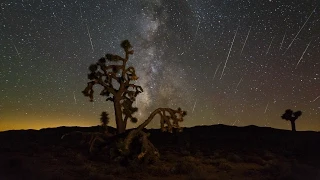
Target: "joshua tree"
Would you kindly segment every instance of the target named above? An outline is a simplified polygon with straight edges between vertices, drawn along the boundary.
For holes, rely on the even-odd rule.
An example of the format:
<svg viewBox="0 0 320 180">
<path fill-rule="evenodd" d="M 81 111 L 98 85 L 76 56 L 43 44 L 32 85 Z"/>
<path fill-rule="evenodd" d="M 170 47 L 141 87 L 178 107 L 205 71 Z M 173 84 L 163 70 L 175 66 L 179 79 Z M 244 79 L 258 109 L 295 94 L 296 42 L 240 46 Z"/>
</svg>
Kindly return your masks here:
<svg viewBox="0 0 320 180">
<path fill-rule="evenodd" d="M 295 122 L 298 118 L 299 117 L 302 115 L 302 111 L 298 111 L 294 112 L 290 109 L 287 109 L 283 115 L 282 114 L 281 118 L 291 122 L 292 130 L 292 131 L 296 131 Z"/>
<path fill-rule="evenodd" d="M 131 116 L 139 109 L 131 106 L 134 102 L 137 95 L 143 91 L 142 87 L 134 84 L 133 81 L 137 80 L 138 78 L 135 72 L 135 68 L 131 66 L 130 67 L 126 67 L 129 56 L 133 54 L 132 46 L 128 40 L 124 40 L 121 44 L 121 46 L 124 50 L 125 54 L 124 58 L 117 55 L 111 54 L 106 54 L 105 57 L 100 58 L 97 63 L 93 64 L 89 66 L 90 73 L 88 75 L 88 79 L 92 81 L 87 83 L 87 87 L 81 92 L 86 96 L 90 97 L 90 101 L 93 102 L 93 92 L 94 94 L 93 86 L 98 84 L 104 87 L 100 94 L 101 96 L 105 96 L 107 101 L 112 101 L 114 106 L 116 124 L 118 133 L 122 133 L 126 130 L 127 120 L 130 119 L 133 123 L 137 122 L 137 118 Z M 107 61 L 117 63 L 114 65 L 106 65 Z"/>
<path fill-rule="evenodd" d="M 183 117 L 186 115 L 186 111 L 182 111 L 180 107 L 176 110 L 169 108 L 159 108 L 152 112 L 148 118 L 140 125 L 135 129 L 125 132 L 128 118 L 133 122 L 137 122 L 137 118 L 131 116 L 139 109 L 131 106 L 139 93 L 143 92 L 142 87 L 134 84 L 133 81 L 138 80 L 134 67 L 131 66 L 127 68 L 126 64 L 129 58 L 129 55 L 133 54 L 132 46 L 128 40 L 126 40 L 121 43 L 121 47 L 125 50 L 125 58 L 111 54 L 106 54 L 105 57 L 100 58 L 97 63 L 89 66 L 90 73 L 88 77 L 91 81 L 87 83 L 87 87 L 81 92 L 86 96 L 90 97 L 90 101 L 93 101 L 93 86 L 97 84 L 101 85 L 103 89 L 99 95 L 106 96 L 106 101 L 112 101 L 114 105 L 115 116 L 118 134 L 117 136 L 106 138 L 100 133 L 91 137 L 89 142 L 90 146 L 90 153 L 94 148 L 97 140 L 100 148 L 102 143 L 111 152 L 115 151 L 118 157 L 134 157 L 140 161 L 153 161 L 159 157 L 158 151 L 148 139 L 148 134 L 142 131 L 154 118 L 156 115 L 160 115 L 161 130 L 164 131 L 173 132 L 173 128 L 180 130 L 179 123 L 183 121 Z M 103 112 L 101 115 L 101 122 L 105 127 L 109 119 L 107 113 Z M 106 65 L 107 60 L 111 62 L 121 62 L 114 65 Z"/>
<path fill-rule="evenodd" d="M 103 132 L 107 132 L 107 125 L 109 122 L 109 114 L 107 112 L 103 111 L 101 114 L 100 120 Z"/>
</svg>

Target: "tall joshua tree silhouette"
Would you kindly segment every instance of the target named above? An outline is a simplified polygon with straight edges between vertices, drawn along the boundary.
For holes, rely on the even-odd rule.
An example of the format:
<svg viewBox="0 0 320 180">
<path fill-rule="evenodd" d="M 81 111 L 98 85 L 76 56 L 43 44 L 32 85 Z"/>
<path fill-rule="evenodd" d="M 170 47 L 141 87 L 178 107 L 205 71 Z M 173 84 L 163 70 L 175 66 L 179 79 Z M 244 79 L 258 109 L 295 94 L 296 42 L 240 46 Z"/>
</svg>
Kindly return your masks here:
<svg viewBox="0 0 320 180">
<path fill-rule="evenodd" d="M 84 95 L 90 97 L 90 101 L 93 102 L 93 94 L 94 92 L 93 87 L 96 83 L 104 87 L 100 94 L 101 96 L 105 96 L 107 101 L 112 101 L 114 106 L 115 116 L 117 129 L 118 133 L 123 133 L 126 128 L 128 118 L 134 123 L 138 120 L 132 115 L 139 109 L 131 106 L 134 102 L 137 95 L 143 91 L 142 87 L 134 84 L 132 82 L 138 79 L 135 72 L 135 68 L 131 66 L 127 68 L 126 66 L 129 59 L 129 55 L 132 55 L 134 51 L 131 50 L 132 46 L 128 40 L 124 40 L 121 45 L 125 52 L 125 56 L 124 58 L 120 56 L 112 54 L 106 54 L 105 57 L 100 58 L 97 63 L 93 64 L 89 66 L 90 73 L 88 75 L 88 79 L 92 81 L 87 83 L 87 86 L 82 92 Z M 107 60 L 111 62 L 122 62 L 114 65 L 106 65 Z"/>
<path fill-rule="evenodd" d="M 156 160 L 160 157 L 158 151 L 148 139 L 148 134 L 142 130 L 158 115 L 160 116 L 161 131 L 167 131 L 172 133 L 174 128 L 181 132 L 182 128 L 178 125 L 188 113 L 180 108 L 176 110 L 169 108 L 158 108 L 152 112 L 146 120 L 136 128 L 130 131 L 125 131 L 128 119 L 134 123 L 138 121 L 137 118 L 133 117 L 133 114 L 138 111 L 138 108 L 132 106 L 138 94 L 142 93 L 143 91 L 142 87 L 133 83 L 139 78 L 137 77 L 134 66 L 126 67 L 129 57 L 134 52 L 130 43 L 127 39 L 121 42 L 121 46 L 124 50 L 125 54 L 124 58 L 118 55 L 108 54 L 98 60 L 98 62 L 89 66 L 89 72 L 88 77 L 89 81 L 86 88 L 82 92 L 84 95 L 89 97 L 91 102 L 93 102 L 94 85 L 99 85 L 103 87 L 103 89 L 100 93 L 101 96 L 105 96 L 107 101 L 113 102 L 115 114 L 115 118 L 118 134 L 113 138 L 106 137 L 106 133 L 93 134 L 90 140 L 90 152 L 92 152 L 95 146 L 95 142 L 98 141 L 100 142 L 99 148 L 103 146 L 109 148 L 110 154 L 117 154 L 118 157 L 129 158 L 134 157 L 140 161 L 144 161 L 147 162 Z M 102 111 L 101 120 L 102 126 L 106 126 L 109 120 L 108 113 Z M 107 61 L 115 64 L 112 65 L 106 65 Z"/>
<path fill-rule="evenodd" d="M 107 101 L 113 102 L 117 129 L 118 134 L 125 132 L 128 118 L 134 123 L 137 123 L 137 118 L 133 117 L 133 114 L 138 111 L 138 108 L 132 106 L 138 94 L 142 93 L 143 91 L 142 87 L 134 84 L 134 81 L 138 79 L 134 66 L 126 67 L 129 56 L 133 54 L 132 46 L 128 40 L 123 40 L 121 46 L 125 52 L 125 56 L 124 58 L 118 55 L 108 54 L 98 60 L 98 62 L 89 66 L 89 72 L 88 77 L 89 81 L 86 88 L 82 92 L 84 95 L 89 97 L 91 102 L 93 102 L 93 92 L 94 94 L 93 86 L 97 84 L 103 86 L 103 89 L 100 94 L 101 96 L 105 96 Z M 182 111 L 181 108 L 174 110 L 170 108 L 157 108 L 148 118 L 148 119 L 137 128 L 137 133 L 130 133 L 133 134 L 139 134 L 142 129 L 152 120 L 155 115 L 159 114 L 160 116 L 161 130 L 172 132 L 172 127 L 181 130 L 178 123 L 183 121 L 183 117 L 186 115 L 186 111 Z M 107 60 L 110 62 L 117 63 L 114 65 L 106 65 Z M 129 137 L 135 137 L 130 135 Z"/>
<path fill-rule="evenodd" d="M 302 111 L 298 111 L 294 112 L 290 109 L 287 109 L 283 115 L 282 114 L 281 118 L 291 122 L 292 130 L 292 131 L 296 131 L 295 121 L 302 115 Z"/>
</svg>

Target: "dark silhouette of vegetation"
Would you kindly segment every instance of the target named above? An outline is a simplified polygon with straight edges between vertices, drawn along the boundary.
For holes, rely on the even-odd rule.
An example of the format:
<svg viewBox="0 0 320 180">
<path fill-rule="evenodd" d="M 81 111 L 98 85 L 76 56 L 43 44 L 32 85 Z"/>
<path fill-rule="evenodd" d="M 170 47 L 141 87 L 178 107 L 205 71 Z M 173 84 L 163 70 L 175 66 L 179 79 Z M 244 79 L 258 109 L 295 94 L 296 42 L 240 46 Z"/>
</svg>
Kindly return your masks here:
<svg viewBox="0 0 320 180">
<path fill-rule="evenodd" d="M 282 114 L 281 118 L 291 122 L 292 130 L 292 131 L 296 131 L 295 121 L 302 115 L 302 111 L 298 111 L 294 112 L 290 109 L 287 109 L 283 115 Z"/>
<path fill-rule="evenodd" d="M 122 133 L 126 130 L 127 120 L 130 119 L 133 123 L 137 122 L 137 118 L 133 117 L 133 113 L 137 112 L 138 108 L 131 106 L 139 93 L 143 92 L 142 87 L 134 84 L 134 81 L 138 79 L 138 78 L 135 72 L 135 68 L 131 66 L 130 67 L 126 67 L 130 55 L 132 55 L 134 51 L 130 48 L 133 48 L 128 40 L 124 40 L 121 45 L 125 52 L 125 56 L 124 58 L 118 55 L 110 54 L 106 54 L 105 57 L 100 58 L 97 63 L 93 64 L 89 66 L 90 73 L 88 75 L 88 79 L 92 81 L 87 83 L 87 87 L 81 92 L 86 96 L 90 97 L 90 101 L 93 102 L 93 92 L 94 94 L 93 85 L 101 85 L 104 89 L 100 93 L 101 96 L 105 96 L 107 101 L 113 102 L 114 106 L 116 124 L 118 133 Z M 114 63 L 114 65 L 106 65 L 107 61 Z"/>
<path fill-rule="evenodd" d="M 87 86 L 82 92 L 84 95 L 89 97 L 91 102 L 93 102 L 94 85 L 99 85 L 103 87 L 103 89 L 100 93 L 101 96 L 105 96 L 107 101 L 113 102 L 115 114 L 115 118 L 117 129 L 117 135 L 111 137 L 105 133 L 91 133 L 89 144 L 90 144 L 89 152 L 95 151 L 97 145 L 99 147 L 98 151 L 104 148 L 109 150 L 110 158 L 128 162 L 128 160 L 137 160 L 140 162 L 148 163 L 156 161 L 159 157 L 158 151 L 148 139 L 149 134 L 143 132 L 143 129 L 153 120 L 156 115 L 160 116 L 161 131 L 173 132 L 173 129 L 177 129 L 179 132 L 182 130 L 179 124 L 187 113 L 180 108 L 176 110 L 169 108 L 159 108 L 152 112 L 148 118 L 140 125 L 136 128 L 130 131 L 126 131 L 127 120 L 129 119 L 134 123 L 138 122 L 137 118 L 133 117 L 133 114 L 138 111 L 138 108 L 131 106 L 136 99 L 137 95 L 143 92 L 142 87 L 133 83 L 139 78 L 137 77 L 134 66 L 126 67 L 129 56 L 133 54 L 132 46 L 128 40 L 124 40 L 121 44 L 121 46 L 124 50 L 125 54 L 124 58 L 118 55 L 108 54 L 98 60 L 98 62 L 89 66 L 90 73 L 88 75 L 89 83 L 88 81 Z M 109 119 L 107 112 L 102 112 L 100 120 L 102 125 L 106 130 Z M 106 65 L 107 61 L 111 63 L 115 63 L 115 65 Z"/>
<path fill-rule="evenodd" d="M 109 114 L 107 112 L 103 111 L 101 114 L 100 119 L 102 130 L 103 132 L 107 132 L 108 128 L 107 130 L 107 126 L 109 122 Z"/>
</svg>

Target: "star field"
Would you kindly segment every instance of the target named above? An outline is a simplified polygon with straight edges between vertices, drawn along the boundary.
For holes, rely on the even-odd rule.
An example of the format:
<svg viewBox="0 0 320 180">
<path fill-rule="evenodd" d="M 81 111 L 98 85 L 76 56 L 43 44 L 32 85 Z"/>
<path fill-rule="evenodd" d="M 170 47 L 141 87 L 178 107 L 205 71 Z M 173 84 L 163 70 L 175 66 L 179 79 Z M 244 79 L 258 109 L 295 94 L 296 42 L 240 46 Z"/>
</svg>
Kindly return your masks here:
<svg viewBox="0 0 320 180">
<path fill-rule="evenodd" d="M 289 123 L 280 118 L 286 109 L 300 110 L 304 113 L 296 122 L 297 130 L 320 130 L 320 17 L 319 1 L 313 0 L 302 1 L 276 0 L 243 0 L 239 1 L 223 0 L 212 1 L 206 0 L 139 0 L 135 1 L 121 0 L 74 1 L 4 0 L 0 6 L 0 130 L 15 129 L 35 129 L 60 126 L 90 126 L 99 124 L 99 116 L 102 111 L 108 111 L 111 115 L 111 126 L 115 126 L 113 119 L 113 105 L 95 93 L 95 100 L 92 104 L 81 92 L 85 88 L 87 81 L 88 66 L 107 53 L 124 54 L 120 46 L 121 40 L 129 39 L 135 52 L 127 62 L 135 68 L 140 79 L 135 83 L 144 87 L 144 92 L 137 97 L 136 105 L 139 109 L 136 115 L 141 123 L 156 107 L 181 108 L 189 112 L 182 126 L 222 124 L 241 126 L 254 125 L 285 129 L 291 129 Z M 149 127 L 158 128 L 160 123 L 154 120 Z M 129 128 L 137 125 L 129 123 Z"/>
</svg>

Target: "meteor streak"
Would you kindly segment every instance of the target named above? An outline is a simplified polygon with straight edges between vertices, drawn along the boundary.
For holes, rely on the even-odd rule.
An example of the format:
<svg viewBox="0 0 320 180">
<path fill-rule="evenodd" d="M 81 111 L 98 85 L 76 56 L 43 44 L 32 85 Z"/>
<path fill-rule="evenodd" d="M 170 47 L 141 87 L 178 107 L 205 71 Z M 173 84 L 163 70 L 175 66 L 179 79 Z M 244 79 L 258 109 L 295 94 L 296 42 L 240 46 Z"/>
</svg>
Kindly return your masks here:
<svg viewBox="0 0 320 180">
<path fill-rule="evenodd" d="M 297 67 L 302 59 L 303 59 L 303 57 L 308 48 L 312 41 L 312 39 L 308 44 L 304 51 L 297 64 L 296 65 L 295 69 L 297 69 Z"/>
<path fill-rule="evenodd" d="M 80 7 L 80 16 L 81 20 L 83 20 L 83 16 L 81 6 Z"/>
<path fill-rule="evenodd" d="M 283 44 L 286 34 L 286 31 L 285 33 L 282 40 L 279 50 L 280 49 L 281 51 Z"/>
<path fill-rule="evenodd" d="M 243 80 L 243 76 L 239 81 L 235 89 L 235 94 L 237 91 L 237 89 L 239 85 L 242 81 Z"/>
<path fill-rule="evenodd" d="M 73 92 L 74 100 L 75 104 L 77 104 L 76 95 L 75 97 L 75 92 Z"/>
<path fill-rule="evenodd" d="M 220 79 L 222 79 L 223 74 L 227 64 L 228 59 L 230 55 L 230 53 L 232 49 L 234 42 L 235 39 L 239 28 L 240 26 L 240 22 L 239 24 L 236 31 L 234 36 L 233 39 L 231 46 L 229 50 L 228 55 L 223 68 Z"/>
<path fill-rule="evenodd" d="M 220 62 L 215 71 L 213 79 L 214 80 L 217 72 L 219 68 L 222 63 L 223 62 Z"/>
<path fill-rule="evenodd" d="M 312 101 L 310 102 L 315 102 L 316 100 L 320 98 L 320 95 L 317 97 Z"/>
<path fill-rule="evenodd" d="M 245 46 L 250 33 L 252 27 L 251 25 L 247 35 L 243 46 L 241 50 L 240 57 L 241 57 L 243 50 Z"/>
<path fill-rule="evenodd" d="M 268 102 L 265 109 L 264 113 L 266 113 L 269 105 L 269 102 Z"/>
<path fill-rule="evenodd" d="M 89 25 L 86 25 L 89 38 L 92 50 L 93 53 L 94 51 L 94 49 L 91 36 L 88 26 Z"/>
<path fill-rule="evenodd" d="M 197 101 L 195 101 L 192 112 L 193 114 Z"/>
<path fill-rule="evenodd" d="M 289 45 L 287 49 L 286 50 L 283 55 L 284 55 L 291 46 L 292 44 L 300 33 L 301 31 L 304 27 L 314 12 L 315 10 L 318 6 L 316 6 L 310 14 L 309 16 L 305 22 L 300 29 L 292 41 Z"/>
<path fill-rule="evenodd" d="M 276 36 L 274 36 L 271 41 L 267 50 L 266 55 L 268 54 L 273 41 L 275 37 Z"/>
<path fill-rule="evenodd" d="M 12 40 L 11 40 L 16 52 L 20 59 L 22 59 L 19 52 L 16 47 Z"/>
<path fill-rule="evenodd" d="M 196 38 L 198 31 L 200 23 L 200 22 L 199 20 L 198 24 L 195 35 L 195 39 Z"/>
<path fill-rule="evenodd" d="M 233 122 L 232 126 L 234 126 L 236 122 L 239 122 L 240 124 L 240 120 L 238 119 L 237 119 Z"/>
</svg>

